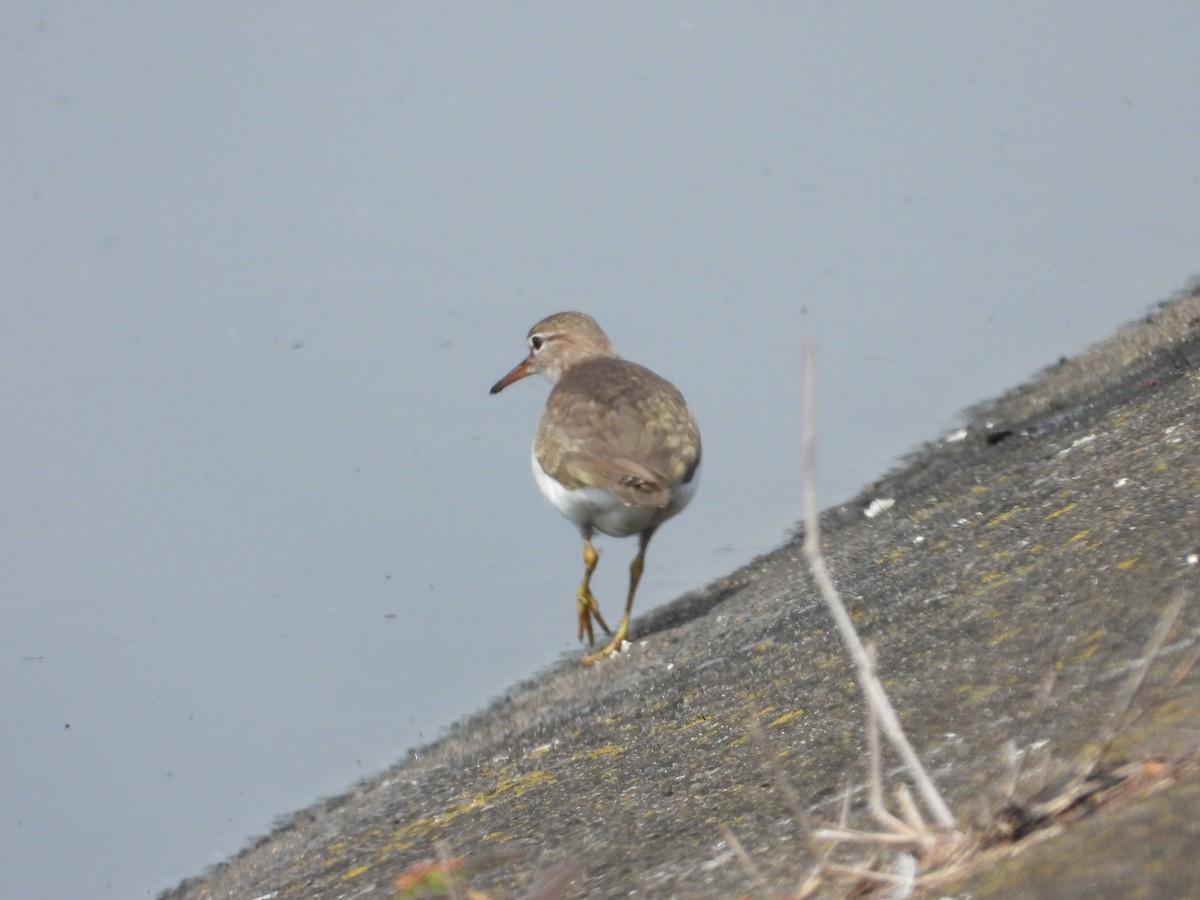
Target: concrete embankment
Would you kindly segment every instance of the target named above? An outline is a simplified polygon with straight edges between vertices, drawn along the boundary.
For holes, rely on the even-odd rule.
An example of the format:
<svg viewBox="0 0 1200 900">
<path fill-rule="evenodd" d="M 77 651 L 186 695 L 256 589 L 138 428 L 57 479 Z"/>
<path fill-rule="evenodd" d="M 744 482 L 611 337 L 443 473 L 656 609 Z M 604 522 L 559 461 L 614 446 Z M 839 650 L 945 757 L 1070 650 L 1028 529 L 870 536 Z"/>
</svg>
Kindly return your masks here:
<svg viewBox="0 0 1200 900">
<path fill-rule="evenodd" d="M 1121 732 L 1104 763 L 1186 757 L 1200 747 L 1200 666 L 1165 690 L 1169 674 L 1200 637 L 1200 298 L 1193 292 L 970 415 L 964 434 L 925 447 L 850 503 L 825 513 L 823 538 L 830 568 L 863 636 L 877 643 L 880 670 L 914 744 L 957 816 L 968 823 L 999 795 L 1009 776 L 1001 745 L 1012 740 L 1031 768 L 1038 755 L 1069 762 L 1088 751 L 1106 726 L 1114 697 L 1172 595 L 1183 587 L 1191 595 L 1136 701 L 1143 715 Z M 740 839 L 765 881 L 784 889 L 812 863 L 808 847 L 747 726 L 756 719 L 800 799 L 814 819 L 836 819 L 844 784 L 866 782 L 864 715 L 855 676 L 808 575 L 797 540 L 635 622 L 636 644 L 618 658 L 588 669 L 566 662 L 528 682 L 393 769 L 297 815 L 258 845 L 169 893 L 172 898 L 394 897 L 396 877 L 415 861 L 436 856 L 435 841 L 469 861 L 495 863 L 470 883 L 496 897 L 519 896 L 542 872 L 572 860 L 584 865 L 568 897 L 734 897 L 756 889 L 721 835 L 724 824 Z M 1188 896 L 1200 879 L 1200 776 L 1186 766 L 1173 777 L 1047 831 L 1023 853 L 991 863 L 948 893 L 978 897 Z M 863 512 L 879 498 L 892 504 L 873 518 Z"/>
</svg>

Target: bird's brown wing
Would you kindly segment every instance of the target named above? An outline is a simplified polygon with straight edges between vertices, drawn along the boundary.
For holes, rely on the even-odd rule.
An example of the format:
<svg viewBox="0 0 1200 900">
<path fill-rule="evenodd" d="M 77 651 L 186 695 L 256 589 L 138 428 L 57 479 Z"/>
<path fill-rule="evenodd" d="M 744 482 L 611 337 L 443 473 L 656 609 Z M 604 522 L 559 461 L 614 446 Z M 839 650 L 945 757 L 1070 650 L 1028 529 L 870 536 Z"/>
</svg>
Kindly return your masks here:
<svg viewBox="0 0 1200 900">
<path fill-rule="evenodd" d="M 592 486 L 610 489 L 623 503 L 645 507 L 664 507 L 669 501 L 671 490 L 692 478 L 701 456 L 699 429 L 680 392 L 670 383 L 640 365 L 612 357 L 582 362 L 568 370 L 552 391 L 538 429 L 535 446 L 538 462 L 547 473 L 569 488 Z"/>
</svg>

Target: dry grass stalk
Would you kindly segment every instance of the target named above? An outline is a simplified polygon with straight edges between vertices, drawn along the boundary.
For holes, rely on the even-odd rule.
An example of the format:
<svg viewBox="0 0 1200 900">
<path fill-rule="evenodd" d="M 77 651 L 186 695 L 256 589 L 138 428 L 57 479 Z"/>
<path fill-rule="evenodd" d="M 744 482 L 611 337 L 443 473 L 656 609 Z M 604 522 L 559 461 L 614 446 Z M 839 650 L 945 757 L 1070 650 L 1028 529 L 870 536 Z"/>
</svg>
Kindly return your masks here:
<svg viewBox="0 0 1200 900">
<path fill-rule="evenodd" d="M 854 662 L 860 683 L 868 702 L 869 808 L 882 831 L 862 831 L 848 826 L 850 792 L 846 790 L 839 825 L 813 830 L 795 792 L 755 721 L 751 728 L 798 823 L 803 825 L 816 862 L 788 899 L 801 900 L 834 892 L 845 897 L 907 898 L 920 888 L 929 888 L 962 877 L 997 854 L 1009 852 L 1012 842 L 1069 814 L 1083 815 L 1087 810 L 1175 776 L 1181 768 L 1198 764 L 1195 759 L 1133 763 L 1097 776 L 1097 765 L 1127 721 L 1129 707 L 1184 604 L 1182 591 L 1169 603 L 1146 645 L 1141 660 L 1120 690 L 1097 750 L 1078 767 L 1074 778 L 1048 798 L 1032 802 L 1048 780 L 1052 759 L 1045 751 L 1030 776 L 1038 787 L 1024 803 L 1016 801 L 1021 779 L 1021 760 L 1013 740 L 1005 744 L 1008 773 L 1000 798 L 979 828 L 966 832 L 957 830 L 955 820 L 907 740 L 877 675 L 875 647 L 862 644 L 829 575 L 821 551 L 816 491 L 816 349 L 811 339 L 806 342 L 804 482 L 805 486 L 805 557 Z M 906 785 L 894 792 L 898 817 L 885 804 L 879 732 L 881 726 L 900 755 L 937 827 L 928 825 Z M 775 896 L 731 830 L 724 828 L 725 837 L 764 896 Z M 833 861 L 834 849 L 847 846 L 867 847 L 874 851 L 850 864 Z M 1178 684 L 1200 657 L 1200 646 L 1179 664 L 1166 682 L 1168 690 Z M 1052 672 L 1039 691 L 1035 720 L 1040 719 L 1048 706 L 1055 681 Z"/>
<path fill-rule="evenodd" d="M 820 547 L 819 514 L 816 490 L 817 356 L 815 341 L 810 338 L 805 343 L 805 383 L 804 488 L 805 530 L 804 553 L 817 586 L 836 623 L 842 638 L 855 664 L 860 684 L 874 715 L 908 769 L 925 804 L 940 828 L 953 829 L 956 825 L 955 819 L 928 775 L 906 736 L 859 636 L 828 572 Z"/>
<path fill-rule="evenodd" d="M 1180 613 L 1186 600 L 1186 593 L 1180 588 L 1164 610 L 1142 652 L 1141 660 L 1129 675 L 1117 696 L 1106 728 L 1094 752 L 1081 764 L 1080 781 L 1090 777 L 1099 761 L 1111 746 L 1113 740 L 1125 723 L 1128 710 L 1148 671 Z"/>
<path fill-rule="evenodd" d="M 722 825 L 720 830 L 725 841 L 735 854 L 747 876 L 758 888 L 764 896 L 769 896 L 772 892 L 770 887 L 750 856 L 732 831 L 726 826 Z"/>
<path fill-rule="evenodd" d="M 1175 689 L 1200 658 L 1200 643 L 1196 643 L 1172 672 L 1160 689 L 1162 693 L 1168 694 Z"/>
</svg>

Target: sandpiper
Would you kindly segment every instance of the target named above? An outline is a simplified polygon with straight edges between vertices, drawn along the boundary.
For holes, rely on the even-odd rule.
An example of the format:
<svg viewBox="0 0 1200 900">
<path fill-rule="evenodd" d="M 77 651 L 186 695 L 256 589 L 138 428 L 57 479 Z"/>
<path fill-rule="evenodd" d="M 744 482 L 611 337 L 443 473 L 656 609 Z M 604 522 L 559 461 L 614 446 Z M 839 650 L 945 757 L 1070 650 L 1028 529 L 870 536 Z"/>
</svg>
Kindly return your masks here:
<svg viewBox="0 0 1200 900">
<path fill-rule="evenodd" d="M 646 547 L 657 528 L 689 504 L 697 487 L 702 448 L 698 426 L 681 393 L 674 385 L 641 365 L 622 359 L 594 319 L 580 312 L 562 312 L 537 322 L 526 335 L 530 354 L 491 388 L 492 395 L 534 372 L 541 373 L 554 385 L 537 429 L 532 454 L 533 473 L 540 490 L 560 512 L 577 526 L 584 541 L 585 575 L 577 594 L 579 639 L 594 643 L 593 619 L 612 639 L 603 649 L 582 658 L 588 664 L 620 650 L 627 637 L 634 597 L 643 570 Z M 599 557 L 591 542 L 595 530 L 616 537 L 639 535 L 639 550 L 630 567 L 630 579 L 624 614 L 615 634 L 605 623 L 589 585 Z"/>
</svg>

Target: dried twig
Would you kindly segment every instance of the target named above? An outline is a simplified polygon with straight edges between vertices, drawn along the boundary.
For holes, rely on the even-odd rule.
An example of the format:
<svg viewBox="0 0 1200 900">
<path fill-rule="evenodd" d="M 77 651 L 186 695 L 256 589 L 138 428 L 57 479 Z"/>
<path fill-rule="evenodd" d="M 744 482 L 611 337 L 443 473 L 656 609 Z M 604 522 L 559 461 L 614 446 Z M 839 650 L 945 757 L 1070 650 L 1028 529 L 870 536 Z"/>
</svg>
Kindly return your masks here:
<svg viewBox="0 0 1200 900">
<path fill-rule="evenodd" d="M 1056 670 L 1052 668 L 1048 672 L 1040 687 L 1035 711 L 1031 719 L 1031 725 L 1040 722 L 1045 713 L 1051 699 L 1057 679 L 1057 674 Z"/>
<path fill-rule="evenodd" d="M 869 806 L 875 818 L 882 822 L 891 817 L 886 809 L 883 798 L 882 757 L 879 736 L 878 718 L 875 714 L 874 707 L 867 704 L 867 737 L 869 756 Z M 866 654 L 872 673 L 875 669 L 876 649 L 874 642 L 868 642 L 866 646 Z"/>
<path fill-rule="evenodd" d="M 805 344 L 805 405 L 804 465 L 805 525 L 804 553 L 817 586 L 831 613 L 856 667 L 860 684 L 882 728 L 906 765 L 927 807 L 940 827 L 950 829 L 956 826 L 955 819 L 931 780 L 908 740 L 878 677 L 874 672 L 862 642 L 828 572 L 820 547 L 819 516 L 816 492 L 817 353 L 815 343 L 810 337 Z"/>
<path fill-rule="evenodd" d="M 1096 749 L 1081 764 L 1077 779 L 1081 782 L 1089 778 L 1119 732 L 1134 696 L 1140 687 L 1155 657 L 1160 650 L 1184 605 L 1186 598 L 1184 590 L 1180 588 L 1162 613 L 1143 650 L 1140 662 L 1130 673 L 1115 700 L 1106 727 L 1097 743 Z"/>
<path fill-rule="evenodd" d="M 1200 658 L 1200 643 L 1196 643 L 1184 657 L 1166 680 L 1161 687 L 1162 693 L 1169 693 L 1175 689 Z"/>
<path fill-rule="evenodd" d="M 748 877 L 752 880 L 765 895 L 769 895 L 771 891 L 770 887 L 761 874 L 750 856 L 730 829 L 724 825 L 720 825 L 723 838 L 735 853 Z"/>
<path fill-rule="evenodd" d="M 1020 778 L 1021 758 L 1018 752 L 1015 740 L 1010 738 L 1003 744 L 1002 751 L 1007 770 L 1007 780 L 1001 793 L 1002 798 L 1004 802 L 1011 802 L 1015 796 Z"/>
</svg>

